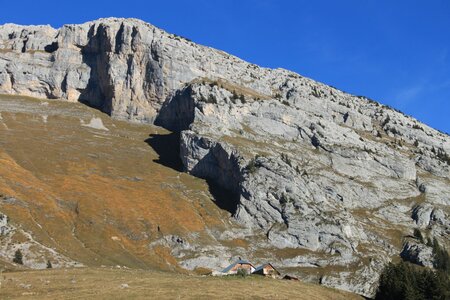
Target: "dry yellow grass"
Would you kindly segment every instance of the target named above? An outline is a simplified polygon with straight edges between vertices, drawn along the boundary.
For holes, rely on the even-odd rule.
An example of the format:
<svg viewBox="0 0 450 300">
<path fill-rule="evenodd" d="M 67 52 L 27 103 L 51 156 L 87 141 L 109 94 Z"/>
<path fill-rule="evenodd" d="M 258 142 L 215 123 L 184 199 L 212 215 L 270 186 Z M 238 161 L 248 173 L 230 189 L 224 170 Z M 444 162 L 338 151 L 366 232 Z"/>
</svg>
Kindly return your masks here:
<svg viewBox="0 0 450 300">
<path fill-rule="evenodd" d="M 159 154 L 147 143 L 155 139 L 165 139 L 169 132 L 161 128 L 135 124 L 114 120 L 99 112 L 81 104 L 47 100 L 43 101 L 25 97 L 0 96 L 0 194 L 17 198 L 23 205 L 0 201 L 0 211 L 9 216 L 12 223 L 33 234 L 34 239 L 66 256 L 89 266 L 122 265 L 130 267 L 172 269 L 178 266 L 168 250 L 160 247 L 152 251 L 148 245 L 162 236 L 171 234 L 185 236 L 195 232 L 202 235 L 206 229 L 223 228 L 228 215 L 214 204 L 205 181 L 175 170 L 159 163 Z M 93 117 L 100 118 L 109 131 L 96 130 L 81 124 L 88 124 Z M 42 261 L 47 259 L 43 254 Z"/>
<path fill-rule="evenodd" d="M 221 278 L 215 277 L 190 276 L 170 273 L 135 270 L 104 269 L 60 269 L 4 273 L 1 277 L 2 284 L 0 290 L 0 299 L 139 299 L 276 299 L 364 299 L 361 297 L 350 293 L 295 281 L 278 280 L 254 276 L 244 278 L 236 277 Z"/>
</svg>

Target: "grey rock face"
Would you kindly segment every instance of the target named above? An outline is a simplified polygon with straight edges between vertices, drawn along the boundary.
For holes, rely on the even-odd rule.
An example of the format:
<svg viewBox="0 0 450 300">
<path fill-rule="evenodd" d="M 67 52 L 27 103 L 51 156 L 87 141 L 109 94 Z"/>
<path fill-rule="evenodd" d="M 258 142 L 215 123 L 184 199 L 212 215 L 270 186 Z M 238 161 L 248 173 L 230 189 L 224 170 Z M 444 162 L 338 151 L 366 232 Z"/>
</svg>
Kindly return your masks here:
<svg viewBox="0 0 450 300">
<path fill-rule="evenodd" d="M 8 222 L 8 217 L 5 215 L 1 213 L 0 214 L 0 236 L 2 236 L 6 235 L 14 229 L 14 228 L 9 225 Z"/>
<path fill-rule="evenodd" d="M 217 204 L 230 211 L 233 219 L 242 226 L 242 232 L 234 232 L 224 239 L 239 235 L 253 243 L 249 249 L 238 249 L 250 257 L 259 258 L 253 253 L 290 253 L 263 257 L 290 271 L 295 268 L 300 274 L 307 268 L 322 269 L 321 283 L 353 291 L 369 296 L 373 295 L 378 275 L 391 257 L 404 253 L 408 257 L 424 252 L 413 245 L 403 248 L 402 238 L 418 226 L 425 229 L 443 245 L 449 247 L 450 223 L 450 138 L 408 116 L 363 97 L 353 96 L 286 70 L 261 68 L 217 50 L 198 45 L 138 20 L 113 18 L 100 20 L 79 25 L 66 25 L 57 30 L 44 26 L 30 27 L 6 25 L 0 27 L 0 93 L 7 93 L 86 102 L 101 109 L 114 117 L 143 122 L 151 122 L 180 133 L 180 156 L 186 171 L 207 181 L 219 190 Z M 240 255 L 225 247 L 213 247 L 204 251 L 196 248 L 195 241 L 171 236 L 159 241 L 172 248 L 181 265 L 189 269 L 197 267 L 217 267 L 226 255 Z M 289 254 L 305 251 L 307 255 Z M 421 257 L 417 263 L 426 264 Z"/>
<path fill-rule="evenodd" d="M 18 94 L 44 98 L 59 98 L 71 101 L 83 101 L 100 108 L 115 117 L 145 122 L 152 122 L 161 105 L 171 94 L 185 83 L 201 77 L 214 78 L 224 78 L 241 82 L 247 81 L 249 87 L 269 93 L 268 87 L 254 79 L 265 75 L 270 71 L 254 66 L 249 70 L 249 64 L 220 51 L 197 45 L 183 38 L 165 32 L 140 20 L 109 18 L 78 25 L 65 25 L 57 30 L 47 26 L 23 26 L 7 24 L 0 27 L 0 93 Z"/>
<path fill-rule="evenodd" d="M 426 229 L 430 230 L 430 236 L 436 236 L 444 238 L 443 243 L 448 245 L 448 239 L 450 232 L 450 221 L 449 217 L 448 206 L 437 205 L 435 204 L 440 202 L 434 202 L 428 201 L 431 203 L 425 203 L 415 206 L 411 212 L 411 216 L 415 223 L 419 228 Z M 445 189 L 443 189 L 441 193 L 445 193 Z M 435 199 L 434 196 L 427 199 Z"/>
<path fill-rule="evenodd" d="M 325 115 L 336 115 L 340 107 L 328 99 L 304 99 L 311 113 L 302 108 L 294 108 L 285 100 L 270 99 L 260 100 L 244 92 L 238 96 L 235 88 L 223 83 L 205 81 L 191 84 L 181 90 L 164 104 L 156 121 L 162 126 L 181 132 L 180 153 L 186 170 L 196 176 L 208 179 L 231 192 L 229 207 L 236 221 L 256 232 L 265 232 L 268 246 L 280 249 L 303 249 L 326 254 L 326 259 L 303 258 L 279 261 L 280 266 L 290 267 L 319 266 L 355 266 L 353 271 L 325 275 L 320 282 L 324 284 L 350 290 L 370 296 L 374 294 L 378 275 L 389 258 L 400 253 L 407 259 L 412 258 L 415 248 L 401 249 L 399 238 L 385 233 L 391 231 L 400 231 L 405 235 L 417 225 L 431 229 L 432 235 L 446 243 L 448 207 L 445 203 L 446 188 L 434 188 L 447 180 L 422 169 L 413 157 L 427 156 L 444 169 L 449 167 L 423 147 L 418 150 L 414 139 L 398 133 L 393 136 L 389 129 L 383 129 L 384 120 L 361 117 L 364 121 L 355 124 L 366 124 L 366 130 L 360 130 L 362 125 L 352 128 L 335 117 L 328 120 Z M 392 114 L 389 122 L 397 123 L 416 122 L 409 117 L 358 98 L 349 98 L 355 101 L 355 111 L 369 110 L 366 115 Z M 414 262 L 427 265 L 422 251 L 421 258 Z M 449 137 L 433 132 L 439 136 L 447 143 Z M 372 129 L 378 126 L 380 131 L 374 134 Z M 370 264 L 361 263 L 370 256 Z M 408 132 L 408 136 L 414 136 L 414 132 Z"/>
<path fill-rule="evenodd" d="M 432 248 L 425 245 L 410 241 L 405 244 L 400 256 L 405 260 L 409 261 L 413 263 L 432 268 L 433 266 L 434 259 L 432 251 Z"/>
</svg>

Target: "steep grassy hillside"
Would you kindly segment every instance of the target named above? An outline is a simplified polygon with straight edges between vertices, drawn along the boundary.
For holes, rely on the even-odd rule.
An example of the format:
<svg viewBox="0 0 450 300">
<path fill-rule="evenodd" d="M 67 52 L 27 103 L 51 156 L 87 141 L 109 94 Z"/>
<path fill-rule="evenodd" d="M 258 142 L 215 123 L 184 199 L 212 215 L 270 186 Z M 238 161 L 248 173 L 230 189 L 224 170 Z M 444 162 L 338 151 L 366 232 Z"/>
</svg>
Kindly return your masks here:
<svg viewBox="0 0 450 300">
<path fill-rule="evenodd" d="M 123 265 L 140 268 L 176 269 L 176 262 L 165 245 L 158 245 L 150 249 L 149 244 L 162 236 L 196 234 L 201 237 L 206 246 L 211 240 L 204 230 L 222 229 L 229 218 L 213 202 L 206 183 L 187 174 L 176 171 L 177 166 L 166 167 L 164 160 L 176 163 L 177 149 L 165 148 L 165 144 L 173 138 L 166 130 L 152 126 L 135 125 L 114 120 L 84 105 L 57 101 L 42 101 L 30 98 L 2 96 L 0 102 L 0 212 L 9 216 L 9 223 L 16 228 L 13 233 L 1 238 L 0 257 L 10 262 L 17 247 L 23 250 L 25 266 L 42 268 L 47 260 L 52 260 L 55 266 L 83 264 L 92 266 L 109 265 Z"/>
</svg>

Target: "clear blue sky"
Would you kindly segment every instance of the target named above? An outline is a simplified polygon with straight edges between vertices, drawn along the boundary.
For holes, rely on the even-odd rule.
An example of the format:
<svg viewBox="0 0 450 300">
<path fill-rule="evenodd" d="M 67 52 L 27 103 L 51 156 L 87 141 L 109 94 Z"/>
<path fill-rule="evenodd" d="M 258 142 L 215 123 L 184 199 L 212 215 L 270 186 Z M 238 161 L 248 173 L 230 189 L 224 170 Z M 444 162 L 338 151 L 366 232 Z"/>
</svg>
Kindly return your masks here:
<svg viewBox="0 0 450 300">
<path fill-rule="evenodd" d="M 12 22 L 22 24 L 50 24 L 56 28 L 65 23 L 79 23 L 102 17 L 133 17 L 142 19 L 170 32 L 184 36 L 198 43 L 221 49 L 253 63 L 268 67 L 283 67 L 354 94 L 363 95 L 399 109 L 440 130 L 450 132 L 450 0 L 327 0 L 232 0 L 224 1 L 206 0 L 172 1 L 168 0 L 150 1 L 138 0 L 116 1 L 78 0 L 74 1 L 22 0 L 0 0 L 0 23 Z"/>
</svg>

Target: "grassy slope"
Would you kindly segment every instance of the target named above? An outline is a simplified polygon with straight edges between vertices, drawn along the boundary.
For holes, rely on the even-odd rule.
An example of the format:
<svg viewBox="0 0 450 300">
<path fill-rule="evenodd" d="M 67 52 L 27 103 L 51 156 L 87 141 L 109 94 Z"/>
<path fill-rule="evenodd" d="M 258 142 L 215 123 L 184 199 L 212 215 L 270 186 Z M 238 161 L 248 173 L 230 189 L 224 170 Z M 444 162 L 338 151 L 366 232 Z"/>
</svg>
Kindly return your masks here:
<svg viewBox="0 0 450 300">
<path fill-rule="evenodd" d="M 8 215 L 11 222 L 32 233 L 35 239 L 65 255 L 90 266 L 111 265 L 124 265 L 130 267 L 172 269 L 177 266 L 166 247 L 157 247 L 154 252 L 149 250 L 148 244 L 164 235 L 172 234 L 184 236 L 196 231 L 201 234 L 207 228 L 224 228 L 227 215 L 214 204 L 204 181 L 157 163 L 159 156 L 147 143 L 150 139 L 164 139 L 168 132 L 153 126 L 136 125 L 114 120 L 99 112 L 77 103 L 67 103 L 60 101 L 42 101 L 20 97 L 0 96 L 0 194 L 20 199 L 20 205 L 0 202 L 0 211 Z M 109 131 L 96 130 L 80 124 L 88 124 L 92 117 L 101 118 Z"/>
<path fill-rule="evenodd" d="M 255 276 L 244 278 L 235 277 L 227 278 L 191 276 L 170 273 L 141 271 L 137 270 L 99 269 L 58 269 L 35 271 L 4 273 L 1 278 L 0 299 L 27 299 L 31 298 L 36 299 L 156 299 L 218 299 L 222 298 L 257 299 L 349 299 L 363 299 L 356 295 L 311 284 L 293 281 L 276 280 Z M 125 283 L 129 287 L 122 287 Z"/>
</svg>

